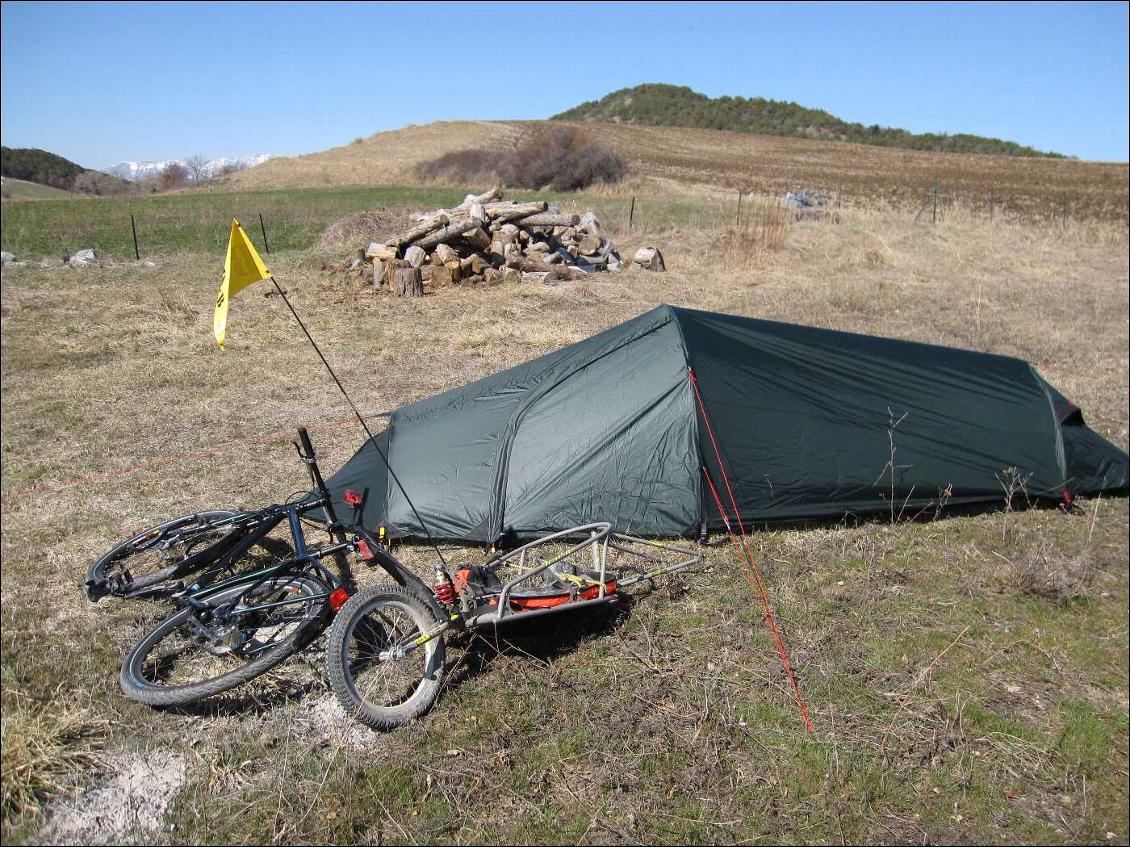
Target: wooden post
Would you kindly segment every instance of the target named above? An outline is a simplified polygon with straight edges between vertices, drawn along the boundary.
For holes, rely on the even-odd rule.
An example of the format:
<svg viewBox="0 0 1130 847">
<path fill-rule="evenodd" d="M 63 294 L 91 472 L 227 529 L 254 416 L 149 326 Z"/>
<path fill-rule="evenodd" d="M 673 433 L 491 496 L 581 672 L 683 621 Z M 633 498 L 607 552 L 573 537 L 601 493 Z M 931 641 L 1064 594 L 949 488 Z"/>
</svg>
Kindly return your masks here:
<svg viewBox="0 0 1130 847">
<path fill-rule="evenodd" d="M 739 231 L 741 228 L 741 216 L 742 196 L 742 192 L 740 189 L 738 192 L 737 214 L 736 217 L 736 227 Z"/>
<path fill-rule="evenodd" d="M 1062 204 L 1062 225 L 1065 230 L 1067 225 L 1068 207 L 1068 203 L 1067 196 L 1068 195 L 1064 194 Z"/>
<path fill-rule="evenodd" d="M 936 224 L 937 220 L 938 191 L 938 186 L 936 183 L 933 189 L 933 209 L 932 222 Z"/>
<path fill-rule="evenodd" d="M 133 240 L 135 251 L 135 257 L 138 261 L 140 259 L 139 252 L 138 241 L 134 216 L 131 212 L 130 217 Z"/>
<path fill-rule="evenodd" d="M 268 255 L 270 254 L 269 243 L 268 243 L 264 220 L 261 212 L 258 212 L 261 225 L 261 229 L 264 245 L 265 251 Z"/>
<path fill-rule="evenodd" d="M 635 197 L 634 194 L 631 198 L 631 203 L 630 205 L 628 227 L 631 231 L 633 227 L 634 214 L 635 202 Z"/>
<path fill-rule="evenodd" d="M 989 221 L 992 222 L 994 217 L 994 212 L 995 200 L 993 190 L 990 189 L 989 194 Z"/>
</svg>

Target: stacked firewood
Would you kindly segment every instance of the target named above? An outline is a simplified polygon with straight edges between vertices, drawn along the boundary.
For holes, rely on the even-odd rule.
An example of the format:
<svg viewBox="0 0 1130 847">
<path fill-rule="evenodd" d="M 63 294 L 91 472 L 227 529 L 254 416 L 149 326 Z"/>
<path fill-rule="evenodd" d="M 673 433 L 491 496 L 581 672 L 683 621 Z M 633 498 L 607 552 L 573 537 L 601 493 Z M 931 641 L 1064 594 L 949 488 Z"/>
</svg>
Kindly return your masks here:
<svg viewBox="0 0 1130 847">
<path fill-rule="evenodd" d="M 421 296 L 425 282 L 434 288 L 456 284 L 467 285 L 519 282 L 551 283 L 580 278 L 601 270 L 619 271 L 624 267 L 613 243 L 606 238 L 594 213 L 567 214 L 543 201 L 521 202 L 503 200 L 501 186 L 480 195 L 468 195 L 459 206 L 416 215 L 417 224 L 402 234 L 384 242 L 371 242 L 363 255 L 366 262 L 372 262 L 372 281 L 400 296 Z"/>
</svg>

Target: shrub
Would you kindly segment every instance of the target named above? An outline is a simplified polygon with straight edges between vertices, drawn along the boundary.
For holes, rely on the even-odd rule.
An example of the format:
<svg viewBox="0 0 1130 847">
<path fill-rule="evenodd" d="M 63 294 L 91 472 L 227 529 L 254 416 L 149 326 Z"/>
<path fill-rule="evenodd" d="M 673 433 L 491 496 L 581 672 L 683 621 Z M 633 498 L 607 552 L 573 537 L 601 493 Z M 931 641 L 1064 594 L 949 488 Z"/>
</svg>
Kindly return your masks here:
<svg viewBox="0 0 1130 847">
<path fill-rule="evenodd" d="M 563 192 L 580 190 L 594 184 L 619 182 L 627 173 L 627 165 L 621 157 L 610 149 L 591 143 L 582 133 L 570 128 L 540 131 L 519 147 L 507 150 L 494 150 L 474 148 L 455 151 L 417 166 L 417 175 L 426 180 L 444 180 L 467 184 L 500 180 L 505 184 L 521 188 L 536 189 L 547 188 Z"/>
<path fill-rule="evenodd" d="M 189 181 L 190 175 L 188 169 L 179 163 L 174 162 L 167 165 L 160 173 L 158 179 L 159 190 L 166 191 L 184 187 Z"/>
</svg>

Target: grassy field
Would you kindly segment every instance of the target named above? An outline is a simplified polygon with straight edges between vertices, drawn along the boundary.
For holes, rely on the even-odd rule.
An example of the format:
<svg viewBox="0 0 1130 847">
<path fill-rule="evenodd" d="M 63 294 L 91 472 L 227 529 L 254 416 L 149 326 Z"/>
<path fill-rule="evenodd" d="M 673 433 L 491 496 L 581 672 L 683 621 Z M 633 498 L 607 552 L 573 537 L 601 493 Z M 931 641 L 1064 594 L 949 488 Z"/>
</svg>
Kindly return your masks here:
<svg viewBox="0 0 1130 847">
<path fill-rule="evenodd" d="M 203 241 L 182 240 L 151 269 L 127 262 L 80 270 L 10 265 L 3 274 L 2 658 L 4 841 L 300 842 L 319 841 L 552 843 L 817 842 L 1127 842 L 1128 510 L 1125 498 L 1083 502 L 1079 511 L 1006 511 L 920 523 L 889 522 L 758 532 L 754 542 L 817 729 L 805 735 L 771 644 L 728 547 L 710 546 L 705 569 L 635 595 L 620 610 L 449 643 L 450 681 L 431 715 L 393 734 L 375 735 L 349 722 L 321 684 L 317 649 L 290 670 L 308 689 L 267 682 L 210 710 L 183 714 L 147 710 L 120 697 L 115 676 L 123 653 L 160 611 L 143 603 L 86 603 L 79 588 L 90 560 L 128 532 L 197 507 L 271 503 L 303 485 L 303 471 L 285 440 L 296 425 L 308 424 L 329 469 L 340 465 L 361 440 L 334 390 L 278 300 L 253 287 L 234 303 L 225 353 L 209 337 L 225 216 L 296 206 L 284 245 L 309 246 L 324 223 L 353 203 L 449 199 L 408 188 L 389 195 L 323 189 L 244 196 L 192 195 L 152 201 L 171 218 L 220 228 Z M 574 198 L 603 212 L 623 254 L 650 243 L 663 249 L 669 273 L 632 272 L 564 285 L 442 289 L 416 301 L 391 298 L 326 267 L 326 250 L 277 250 L 270 264 L 365 410 L 389 409 L 548 352 L 665 302 L 1022 356 L 1082 408 L 1091 427 L 1127 448 L 1129 360 L 1127 236 L 1123 224 L 987 225 L 974 210 L 957 207 L 936 227 L 884 210 L 846 209 L 840 225 L 795 224 L 777 252 L 729 232 L 731 198 L 701 191 L 645 198 L 630 232 L 619 193 Z M 428 551 L 402 547 L 397 554 L 423 569 Z"/>
</svg>

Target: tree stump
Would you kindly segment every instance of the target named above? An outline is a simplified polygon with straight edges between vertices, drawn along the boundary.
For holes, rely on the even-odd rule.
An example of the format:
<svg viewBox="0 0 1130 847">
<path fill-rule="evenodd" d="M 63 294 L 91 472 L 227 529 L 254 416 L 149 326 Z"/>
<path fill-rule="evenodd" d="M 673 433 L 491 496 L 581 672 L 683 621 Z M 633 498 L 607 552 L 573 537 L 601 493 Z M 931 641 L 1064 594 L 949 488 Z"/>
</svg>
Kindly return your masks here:
<svg viewBox="0 0 1130 847">
<path fill-rule="evenodd" d="M 422 277 L 419 268 L 407 267 L 398 267 L 391 270 L 391 289 L 396 296 L 407 297 L 422 297 L 424 292 Z"/>
<path fill-rule="evenodd" d="M 633 258 L 633 262 L 646 270 L 655 271 L 665 271 L 665 264 L 661 253 L 657 248 L 649 247 L 642 247 L 638 249 Z"/>
</svg>

